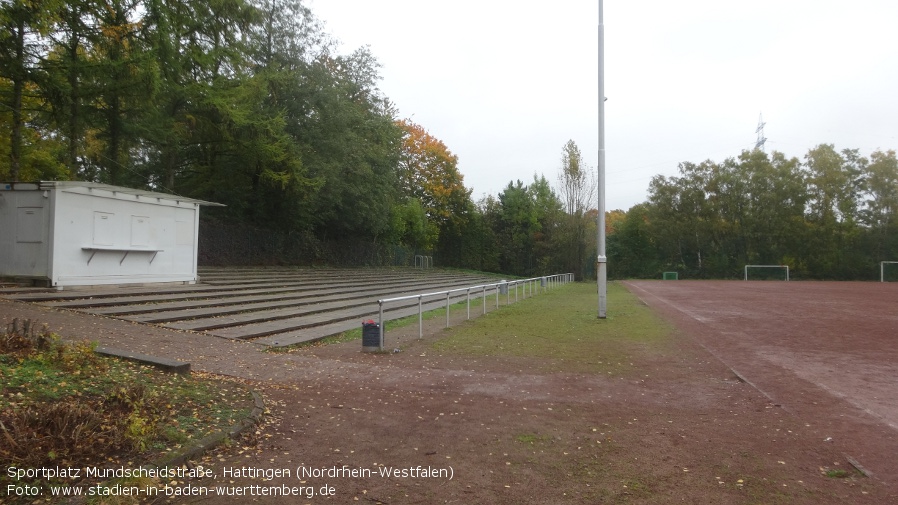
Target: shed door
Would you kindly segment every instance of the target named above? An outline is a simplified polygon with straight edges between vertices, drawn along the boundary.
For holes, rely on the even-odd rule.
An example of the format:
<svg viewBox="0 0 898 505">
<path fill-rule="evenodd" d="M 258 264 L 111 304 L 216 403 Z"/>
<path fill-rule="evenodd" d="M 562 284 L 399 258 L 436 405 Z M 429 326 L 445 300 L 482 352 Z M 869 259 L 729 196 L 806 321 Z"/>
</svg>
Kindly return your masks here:
<svg viewBox="0 0 898 505">
<path fill-rule="evenodd" d="M 41 243 L 43 234 L 43 209 L 39 207 L 19 207 L 17 210 L 16 223 L 16 242 L 21 243 Z"/>
<path fill-rule="evenodd" d="M 115 234 L 114 213 L 94 211 L 93 234 L 93 244 L 98 245 L 113 246 L 115 243 Z"/>
</svg>

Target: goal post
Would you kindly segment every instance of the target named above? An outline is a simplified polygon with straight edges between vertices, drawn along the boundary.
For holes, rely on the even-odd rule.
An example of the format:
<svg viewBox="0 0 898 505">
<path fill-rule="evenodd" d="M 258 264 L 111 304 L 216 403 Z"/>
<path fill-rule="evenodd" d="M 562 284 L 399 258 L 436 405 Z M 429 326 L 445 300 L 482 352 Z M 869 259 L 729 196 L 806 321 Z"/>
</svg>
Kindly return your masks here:
<svg viewBox="0 0 898 505">
<path fill-rule="evenodd" d="M 784 269 L 785 273 L 785 281 L 789 281 L 790 277 L 789 266 L 787 265 L 745 265 L 744 270 L 744 280 L 747 281 L 749 280 L 749 268 L 777 268 Z"/>
<path fill-rule="evenodd" d="M 898 261 L 881 261 L 880 264 L 880 282 L 886 282 L 885 279 L 885 265 L 890 264 L 898 264 Z"/>
</svg>

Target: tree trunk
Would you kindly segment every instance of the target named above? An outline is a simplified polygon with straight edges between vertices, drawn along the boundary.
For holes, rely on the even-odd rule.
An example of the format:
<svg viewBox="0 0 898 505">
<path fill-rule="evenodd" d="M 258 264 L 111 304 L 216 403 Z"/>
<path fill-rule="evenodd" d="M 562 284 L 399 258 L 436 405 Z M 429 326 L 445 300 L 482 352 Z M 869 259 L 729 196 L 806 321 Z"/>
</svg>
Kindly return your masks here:
<svg viewBox="0 0 898 505">
<path fill-rule="evenodd" d="M 14 64 L 15 68 L 13 79 L 12 114 L 12 122 L 10 136 L 10 178 L 12 182 L 18 181 L 20 173 L 22 136 L 22 106 L 25 76 L 24 65 L 24 49 L 25 27 L 24 19 L 20 18 L 17 22 L 17 28 L 15 44 L 16 56 Z"/>
<path fill-rule="evenodd" d="M 76 65 L 78 54 L 79 40 L 77 35 L 73 35 L 69 48 L 69 69 L 68 73 L 69 91 L 69 102 L 68 134 L 67 157 L 67 163 L 69 171 L 74 174 L 77 170 L 78 143 L 79 135 L 78 129 L 79 115 L 79 103 L 80 99 L 79 95 L 78 76 Z"/>
</svg>

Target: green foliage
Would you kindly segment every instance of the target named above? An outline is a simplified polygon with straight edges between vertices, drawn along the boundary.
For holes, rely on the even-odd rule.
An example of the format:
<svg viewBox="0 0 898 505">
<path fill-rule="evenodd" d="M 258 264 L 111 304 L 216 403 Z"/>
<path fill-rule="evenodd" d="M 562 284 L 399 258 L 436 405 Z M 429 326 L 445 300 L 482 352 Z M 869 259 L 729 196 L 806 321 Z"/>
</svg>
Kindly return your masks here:
<svg viewBox="0 0 898 505">
<path fill-rule="evenodd" d="M 396 110 L 378 88 L 380 65 L 367 46 L 343 55 L 303 0 L 108 0 L 12 0 L 0 4 L 0 157 L 0 179 L 31 181 L 75 178 L 168 192 L 223 203 L 226 207 L 203 210 L 210 219 L 309 239 L 307 249 L 353 240 L 379 247 L 405 247 L 434 256 L 439 264 L 521 275 L 566 271 L 580 278 L 592 275 L 595 262 L 595 183 L 575 141 L 562 146 L 556 193 L 542 175 L 527 184 L 512 180 L 501 193 L 474 203 L 463 181 L 458 156 L 422 126 L 396 118 Z M 754 150 L 720 162 L 681 163 L 679 175 L 652 179 L 647 202 L 618 217 L 608 235 L 609 270 L 613 276 L 657 276 L 664 270 L 679 270 L 685 277 L 738 277 L 745 263 L 789 263 L 798 277 L 873 278 L 877 261 L 898 258 L 898 167 L 894 150 L 864 156 L 821 143 L 801 160 Z"/>
<path fill-rule="evenodd" d="M 647 278 L 657 277 L 662 270 L 657 255 L 657 250 L 655 246 L 656 237 L 652 236 L 652 230 L 649 224 L 649 205 L 644 203 L 632 207 L 620 221 L 616 222 L 613 231 L 608 233 L 606 246 L 607 254 L 610 259 L 608 263 L 608 276 L 614 278 L 632 277 Z"/>
<path fill-rule="evenodd" d="M 745 151 L 738 157 L 721 162 L 681 163 L 678 177 L 655 177 L 649 186 L 649 202 L 630 209 L 608 237 L 610 274 L 616 277 L 659 277 L 663 270 L 678 270 L 683 278 L 740 278 L 744 264 L 788 264 L 796 278 L 847 279 L 873 279 L 878 273 L 878 262 L 898 255 L 895 239 L 896 186 L 898 167 L 894 151 L 874 151 L 869 161 L 854 150 L 836 151 L 832 145 L 820 145 L 810 150 L 803 163 L 795 158 L 789 159 L 777 152 Z"/>
</svg>

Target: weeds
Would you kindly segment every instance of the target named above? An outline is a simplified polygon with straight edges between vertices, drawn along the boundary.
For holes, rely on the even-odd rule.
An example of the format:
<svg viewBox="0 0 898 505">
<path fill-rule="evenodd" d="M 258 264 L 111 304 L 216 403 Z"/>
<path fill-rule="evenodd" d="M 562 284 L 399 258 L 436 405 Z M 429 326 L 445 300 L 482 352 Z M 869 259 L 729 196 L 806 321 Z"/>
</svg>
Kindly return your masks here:
<svg viewBox="0 0 898 505">
<path fill-rule="evenodd" d="M 188 376 L 166 374 L 150 367 L 96 354 L 92 343 L 65 343 L 56 335 L 27 321 L 15 320 L 0 337 L 0 466 L 36 468 L 64 465 L 84 466 L 119 463 L 136 460 L 150 460 L 192 439 L 197 439 L 234 424 L 249 412 L 252 404 L 250 393 L 238 384 L 199 374 Z M 4 474 L 0 476 L 0 485 L 5 485 L 8 477 Z"/>
</svg>

